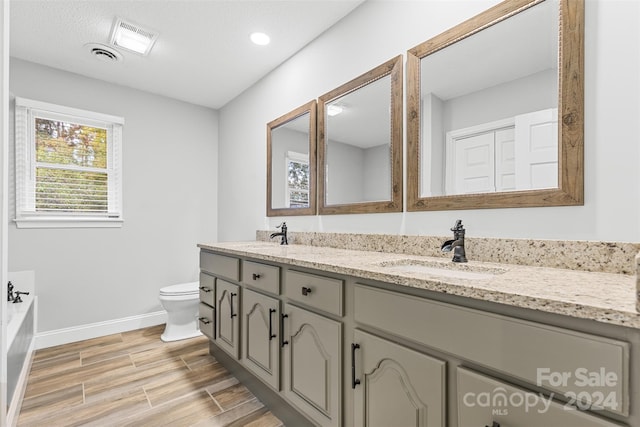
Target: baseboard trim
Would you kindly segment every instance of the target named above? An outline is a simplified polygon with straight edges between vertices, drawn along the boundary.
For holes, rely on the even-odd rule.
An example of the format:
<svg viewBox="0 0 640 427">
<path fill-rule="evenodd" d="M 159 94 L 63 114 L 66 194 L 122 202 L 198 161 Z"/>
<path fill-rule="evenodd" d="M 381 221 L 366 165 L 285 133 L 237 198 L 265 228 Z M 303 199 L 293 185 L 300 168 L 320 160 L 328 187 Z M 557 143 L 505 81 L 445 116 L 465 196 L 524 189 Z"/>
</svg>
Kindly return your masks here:
<svg viewBox="0 0 640 427">
<path fill-rule="evenodd" d="M 49 331 L 35 334 L 35 350 L 40 349 L 103 336 L 158 325 L 166 322 L 167 316 L 166 311 L 162 310 L 156 312 L 89 324 Z"/>
</svg>

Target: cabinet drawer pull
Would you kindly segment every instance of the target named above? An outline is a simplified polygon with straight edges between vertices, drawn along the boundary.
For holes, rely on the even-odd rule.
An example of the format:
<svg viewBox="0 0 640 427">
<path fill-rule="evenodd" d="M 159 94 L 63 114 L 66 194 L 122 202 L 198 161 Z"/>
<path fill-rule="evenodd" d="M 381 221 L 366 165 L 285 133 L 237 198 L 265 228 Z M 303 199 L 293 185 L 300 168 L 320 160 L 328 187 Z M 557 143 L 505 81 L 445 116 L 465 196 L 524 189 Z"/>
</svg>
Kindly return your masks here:
<svg viewBox="0 0 640 427">
<path fill-rule="evenodd" d="M 260 278 L 262 276 L 259 274 L 253 273 L 252 276 L 253 280 L 256 280 Z"/>
<path fill-rule="evenodd" d="M 205 317 L 199 317 L 198 320 L 204 324 L 206 325 L 207 324 L 212 323 Z"/>
<path fill-rule="evenodd" d="M 269 341 L 270 341 L 277 336 L 274 333 L 273 335 L 272 322 L 272 314 L 276 312 L 276 309 L 269 309 Z"/>
<path fill-rule="evenodd" d="M 355 353 L 356 349 L 360 349 L 360 345 L 356 343 L 352 343 L 351 346 L 351 365 L 352 389 L 355 389 L 357 385 L 361 383 L 359 379 L 356 378 L 356 374 Z"/>
<path fill-rule="evenodd" d="M 208 293 L 212 291 L 211 289 L 204 286 L 200 286 L 199 289 L 206 293 Z"/>
<path fill-rule="evenodd" d="M 288 341 L 284 340 L 284 319 L 288 318 L 288 315 L 286 314 L 281 314 L 280 331 L 280 346 L 283 347 L 286 345 L 290 344 L 289 343 Z"/>
<path fill-rule="evenodd" d="M 312 289 L 308 287 L 303 286 L 302 289 L 302 294 L 303 296 L 307 296 L 312 293 Z"/>
<path fill-rule="evenodd" d="M 234 296 L 237 296 L 237 293 L 232 293 L 234 292 L 230 293 L 230 313 L 231 311 L 230 318 L 232 319 L 237 316 L 237 313 L 234 313 L 234 308 L 233 310 L 234 305 L 233 304 L 233 300 Z"/>
</svg>

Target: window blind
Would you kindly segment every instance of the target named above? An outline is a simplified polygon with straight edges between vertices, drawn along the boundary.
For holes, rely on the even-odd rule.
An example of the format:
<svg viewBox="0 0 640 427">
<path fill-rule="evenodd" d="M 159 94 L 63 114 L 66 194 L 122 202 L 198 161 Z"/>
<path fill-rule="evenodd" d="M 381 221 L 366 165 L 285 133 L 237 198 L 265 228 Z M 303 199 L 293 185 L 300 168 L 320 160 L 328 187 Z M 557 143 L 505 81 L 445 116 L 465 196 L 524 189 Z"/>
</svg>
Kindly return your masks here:
<svg viewBox="0 0 640 427">
<path fill-rule="evenodd" d="M 16 98 L 16 220 L 47 218 L 84 219 L 122 219 L 121 147 L 123 118 L 29 100 Z"/>
</svg>

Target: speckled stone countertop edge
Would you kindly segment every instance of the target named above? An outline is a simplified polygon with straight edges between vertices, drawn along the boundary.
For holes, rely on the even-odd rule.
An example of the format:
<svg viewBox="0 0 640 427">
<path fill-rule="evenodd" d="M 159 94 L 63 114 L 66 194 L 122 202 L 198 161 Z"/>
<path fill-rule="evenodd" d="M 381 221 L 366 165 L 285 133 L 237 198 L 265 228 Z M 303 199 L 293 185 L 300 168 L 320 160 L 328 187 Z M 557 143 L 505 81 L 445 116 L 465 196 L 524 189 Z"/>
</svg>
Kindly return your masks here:
<svg viewBox="0 0 640 427">
<path fill-rule="evenodd" d="M 201 248 L 225 254 L 339 274 L 367 280 L 371 280 L 497 303 L 506 305 L 640 329 L 640 314 L 636 307 L 636 277 L 619 274 L 590 272 L 544 267 L 537 267 L 485 262 L 469 262 L 470 267 L 505 269 L 504 274 L 499 274 L 488 280 L 471 280 L 448 277 L 430 277 L 418 274 L 390 270 L 382 265 L 403 260 L 415 260 L 419 262 L 444 262 L 441 258 L 426 257 L 413 255 L 300 245 L 281 246 L 275 243 L 253 241 L 249 242 L 231 242 L 197 245 Z"/>
</svg>

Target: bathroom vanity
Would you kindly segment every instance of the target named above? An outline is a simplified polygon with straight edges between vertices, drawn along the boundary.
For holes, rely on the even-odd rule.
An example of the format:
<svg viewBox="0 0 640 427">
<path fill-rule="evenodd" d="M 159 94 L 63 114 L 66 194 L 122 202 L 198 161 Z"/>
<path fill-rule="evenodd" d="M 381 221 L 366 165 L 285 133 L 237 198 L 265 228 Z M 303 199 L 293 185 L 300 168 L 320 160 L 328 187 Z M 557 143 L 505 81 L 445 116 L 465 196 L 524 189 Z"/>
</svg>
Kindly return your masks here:
<svg viewBox="0 0 640 427">
<path fill-rule="evenodd" d="M 299 245 L 284 246 L 258 241 L 200 245 L 200 328 L 211 340 L 211 353 L 241 378 L 266 404 L 277 399 L 272 409 L 277 414 L 282 401 L 297 411 L 309 425 L 329 426 L 564 426 L 640 426 L 640 373 L 636 354 L 640 348 L 640 316 L 635 310 L 635 276 L 485 262 L 453 263 L 448 259 L 402 254 Z"/>
</svg>

